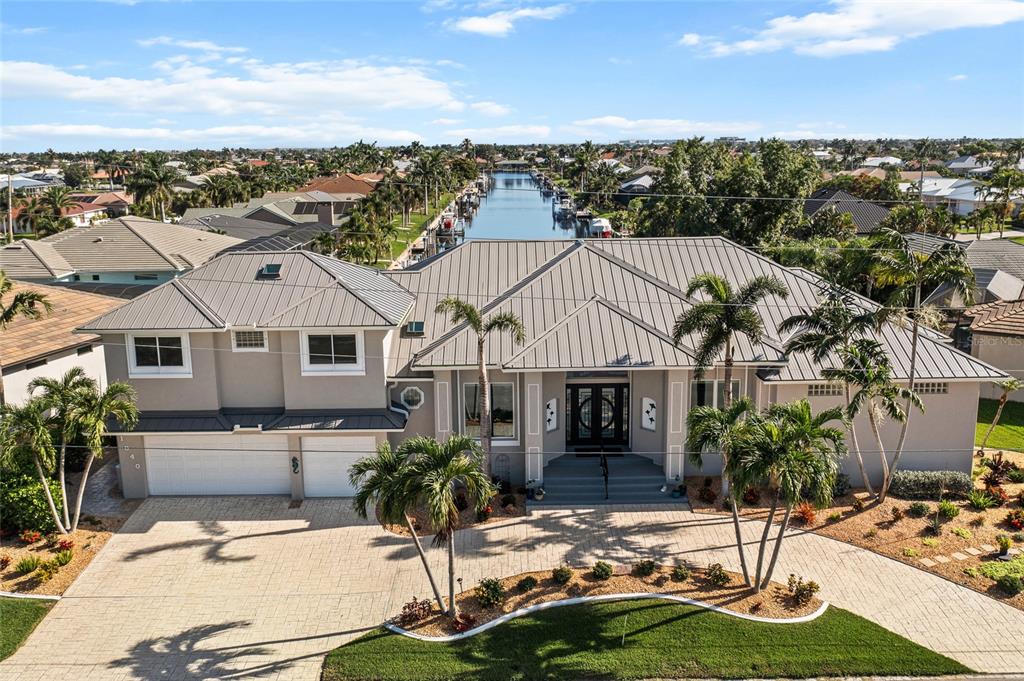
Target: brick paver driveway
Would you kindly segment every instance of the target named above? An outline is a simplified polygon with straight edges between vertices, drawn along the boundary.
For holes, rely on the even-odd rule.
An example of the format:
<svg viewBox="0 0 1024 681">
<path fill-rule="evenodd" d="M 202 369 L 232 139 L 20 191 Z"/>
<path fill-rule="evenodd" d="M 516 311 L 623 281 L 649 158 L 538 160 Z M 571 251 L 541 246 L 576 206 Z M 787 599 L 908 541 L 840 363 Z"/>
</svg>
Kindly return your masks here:
<svg viewBox="0 0 1024 681">
<path fill-rule="evenodd" d="M 410 543 L 355 518 L 343 500 L 315 500 L 291 511 L 283 498 L 166 498 L 147 500 L 40 625 L 21 650 L 0 665 L 0 679 L 145 679 L 192 680 L 217 678 L 317 679 L 323 653 L 377 625 L 412 595 L 430 593 Z M 906 565 L 815 535 L 795 533 L 785 546 L 777 574 L 796 572 L 822 583 L 824 597 L 982 672 L 1024 672 L 1024 613 Z M 628 563 L 640 557 L 705 564 L 718 561 L 735 567 L 730 520 L 673 509 L 610 507 L 599 509 L 546 509 L 526 518 L 459 533 L 459 571 L 468 589 L 480 578 L 554 566 L 560 563 L 589 564 L 599 559 Z M 445 554 L 430 550 L 440 576 Z M 746 526 L 752 541 L 758 525 Z"/>
</svg>

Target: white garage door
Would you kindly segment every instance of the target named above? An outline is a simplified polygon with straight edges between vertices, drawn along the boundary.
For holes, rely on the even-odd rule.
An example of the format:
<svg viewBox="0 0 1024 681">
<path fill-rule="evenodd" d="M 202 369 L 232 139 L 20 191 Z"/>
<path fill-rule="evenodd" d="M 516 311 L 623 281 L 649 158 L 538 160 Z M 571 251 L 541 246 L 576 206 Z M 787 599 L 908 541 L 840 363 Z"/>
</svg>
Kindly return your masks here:
<svg viewBox="0 0 1024 681">
<path fill-rule="evenodd" d="M 376 439 L 371 436 L 330 436 L 326 437 L 302 437 L 304 497 L 354 497 L 355 491 L 349 483 L 349 467 L 356 461 L 371 454 L 376 449 Z"/>
<path fill-rule="evenodd" d="M 244 434 L 216 435 L 145 436 L 145 442 L 148 485 L 150 495 L 290 494 L 287 436 Z"/>
</svg>

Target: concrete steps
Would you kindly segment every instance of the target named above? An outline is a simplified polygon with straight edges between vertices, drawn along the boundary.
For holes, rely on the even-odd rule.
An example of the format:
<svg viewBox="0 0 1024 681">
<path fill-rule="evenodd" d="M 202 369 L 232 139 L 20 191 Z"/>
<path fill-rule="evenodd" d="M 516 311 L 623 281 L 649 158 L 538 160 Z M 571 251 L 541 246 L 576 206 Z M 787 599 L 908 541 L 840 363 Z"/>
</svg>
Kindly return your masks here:
<svg viewBox="0 0 1024 681">
<path fill-rule="evenodd" d="M 644 457 L 627 453 L 620 456 L 609 456 L 607 460 L 609 469 L 608 498 L 605 498 L 604 482 L 599 456 L 585 457 L 568 454 L 552 461 L 544 470 L 544 483 L 545 497 L 543 501 L 529 501 L 536 506 L 686 503 L 685 497 L 674 499 L 666 492 L 661 492 L 661 487 L 666 484 L 662 468 Z"/>
</svg>

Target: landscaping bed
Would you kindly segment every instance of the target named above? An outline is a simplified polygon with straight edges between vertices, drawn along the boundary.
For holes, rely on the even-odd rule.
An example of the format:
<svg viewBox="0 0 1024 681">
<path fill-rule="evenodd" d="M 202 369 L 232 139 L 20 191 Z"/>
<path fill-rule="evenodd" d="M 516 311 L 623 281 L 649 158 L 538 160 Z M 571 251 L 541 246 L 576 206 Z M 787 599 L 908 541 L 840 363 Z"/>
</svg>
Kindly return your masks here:
<svg viewBox="0 0 1024 681">
<path fill-rule="evenodd" d="M 15 652 L 43 618 L 48 613 L 54 602 L 49 600 L 40 600 L 0 597 L 0 660 L 5 659 Z"/>
<path fill-rule="evenodd" d="M 451 643 L 424 642 L 378 629 L 331 652 L 324 661 L 323 681 L 363 680 L 416 681 L 463 679 L 494 681 L 544 679 L 562 680 L 589 679 L 757 678 L 847 676 L 918 676 L 966 673 L 967 668 L 847 611 L 832 607 L 811 622 L 784 625 L 744 620 L 693 606 L 661 601 L 614 601 L 554 608 L 514 619 L 477 635 Z"/>
<path fill-rule="evenodd" d="M 491 510 L 479 514 L 473 509 L 467 506 L 460 511 L 459 522 L 459 530 L 477 525 L 491 523 L 526 515 L 526 499 L 525 494 L 515 493 L 496 494 L 492 499 L 488 507 Z M 414 528 L 420 536 L 432 536 L 434 532 L 424 507 L 419 507 L 411 511 L 410 516 Z M 384 529 L 394 534 L 409 536 L 408 528 L 401 524 L 396 525 L 384 524 Z"/>
<path fill-rule="evenodd" d="M 70 535 L 50 535 L 28 544 L 17 535 L 4 537 L 0 542 L 0 591 L 40 595 L 61 595 L 88 565 L 122 523 L 122 519 L 90 519 L 90 522 L 82 521 L 78 530 Z M 27 572 L 20 571 L 17 566 L 23 559 L 38 559 L 41 563 L 57 559 L 62 549 L 58 541 L 70 541 L 71 560 L 57 570 L 55 574 L 47 578 L 46 571 L 37 569 Z M 9 565 L 3 565 L 5 557 L 9 559 Z"/>
</svg>

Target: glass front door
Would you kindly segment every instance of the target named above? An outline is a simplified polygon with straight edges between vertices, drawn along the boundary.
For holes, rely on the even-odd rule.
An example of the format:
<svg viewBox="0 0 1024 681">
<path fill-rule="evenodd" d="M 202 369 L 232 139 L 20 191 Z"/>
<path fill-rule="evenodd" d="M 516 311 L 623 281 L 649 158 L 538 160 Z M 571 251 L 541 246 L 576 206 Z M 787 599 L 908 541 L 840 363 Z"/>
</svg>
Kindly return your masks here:
<svg viewBox="0 0 1024 681">
<path fill-rule="evenodd" d="M 602 385 L 598 384 L 567 385 L 566 403 L 567 445 L 626 445 L 628 441 L 628 397 L 629 387 L 625 384 Z"/>
</svg>

